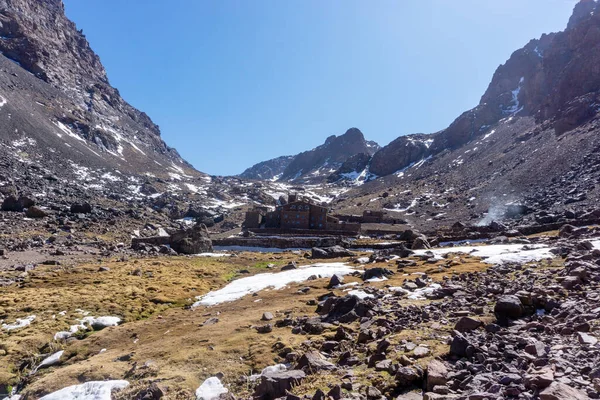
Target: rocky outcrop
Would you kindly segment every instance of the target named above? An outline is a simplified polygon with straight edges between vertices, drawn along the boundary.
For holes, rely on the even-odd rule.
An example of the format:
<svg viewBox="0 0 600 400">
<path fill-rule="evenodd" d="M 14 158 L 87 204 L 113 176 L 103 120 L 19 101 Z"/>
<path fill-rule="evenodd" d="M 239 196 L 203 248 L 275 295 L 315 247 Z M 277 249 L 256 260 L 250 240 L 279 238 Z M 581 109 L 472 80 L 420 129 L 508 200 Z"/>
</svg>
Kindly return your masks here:
<svg viewBox="0 0 600 400">
<path fill-rule="evenodd" d="M 396 172 L 416 162 L 425 158 L 430 154 L 429 149 L 432 143 L 431 136 L 419 134 L 399 137 L 373 155 L 370 167 L 370 172 L 378 176 L 385 176 Z"/>
</svg>

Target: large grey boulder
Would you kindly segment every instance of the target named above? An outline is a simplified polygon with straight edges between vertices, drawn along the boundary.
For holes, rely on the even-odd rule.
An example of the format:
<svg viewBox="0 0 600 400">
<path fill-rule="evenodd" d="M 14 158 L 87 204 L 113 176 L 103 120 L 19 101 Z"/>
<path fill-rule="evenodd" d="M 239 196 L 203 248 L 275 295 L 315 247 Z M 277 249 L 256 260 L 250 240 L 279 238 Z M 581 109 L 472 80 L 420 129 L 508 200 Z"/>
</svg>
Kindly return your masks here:
<svg viewBox="0 0 600 400">
<path fill-rule="evenodd" d="M 312 259 L 326 259 L 346 257 L 350 257 L 355 256 L 355 254 L 340 246 L 333 246 L 329 247 L 317 248 L 319 247 L 312 248 Z"/>
<path fill-rule="evenodd" d="M 549 386 L 541 392 L 540 392 L 539 396 L 540 400 L 584 400 L 589 399 L 586 393 L 571 387 L 565 384 L 561 383 L 555 381 Z"/>
<path fill-rule="evenodd" d="M 300 384 L 307 375 L 301 370 L 290 370 L 288 371 L 267 373 L 261 376 L 261 380 L 259 384 L 256 388 L 253 396 L 255 399 L 270 400 L 286 396 L 287 392 L 295 386 Z"/>
<path fill-rule="evenodd" d="M 442 386 L 446 385 L 447 381 L 448 370 L 444 364 L 440 361 L 436 360 L 432 360 L 427 366 L 427 377 L 426 381 L 427 391 L 432 391 L 435 386 Z"/>
<path fill-rule="evenodd" d="M 196 224 L 194 227 L 176 232 L 171 236 L 170 243 L 171 247 L 178 253 L 183 254 L 195 254 L 209 252 L 213 251 L 212 243 L 206 226 L 202 224 Z"/>
<path fill-rule="evenodd" d="M 507 319 L 505 318 L 515 319 L 520 318 L 523 314 L 523 307 L 521 301 L 517 296 L 513 295 L 506 295 L 500 297 L 496 303 L 494 311 L 498 319 Z"/>
</svg>

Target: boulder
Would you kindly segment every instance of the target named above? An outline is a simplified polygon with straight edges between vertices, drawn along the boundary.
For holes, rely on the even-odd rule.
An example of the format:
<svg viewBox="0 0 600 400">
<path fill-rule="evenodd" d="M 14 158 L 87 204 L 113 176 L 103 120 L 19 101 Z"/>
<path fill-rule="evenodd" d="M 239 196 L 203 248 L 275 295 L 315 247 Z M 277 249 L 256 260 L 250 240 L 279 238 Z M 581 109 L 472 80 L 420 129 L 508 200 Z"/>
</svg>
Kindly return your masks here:
<svg viewBox="0 0 600 400">
<path fill-rule="evenodd" d="M 403 367 L 399 368 L 398 372 L 397 372 L 395 377 L 399 388 L 409 387 L 418 383 L 422 381 L 423 377 L 422 371 L 419 366 L 411 367 Z"/>
<path fill-rule="evenodd" d="M 264 312 L 261 319 L 264 321 L 271 321 L 274 317 L 272 313 L 270 312 Z"/>
<path fill-rule="evenodd" d="M 178 253 L 183 254 L 195 254 L 213 251 L 212 242 L 209 236 L 206 226 L 201 224 L 197 224 L 191 228 L 176 232 L 171 236 L 170 243 L 171 247 Z"/>
<path fill-rule="evenodd" d="M 333 246 L 329 247 L 318 248 L 316 247 L 312 249 L 311 256 L 314 259 L 328 259 L 346 257 L 350 257 L 355 256 L 355 254 L 340 246 Z"/>
<path fill-rule="evenodd" d="M 32 206 L 27 209 L 25 213 L 26 217 L 31 218 L 43 218 L 47 216 L 48 214 L 43 210 L 37 207 L 33 206 Z"/>
<path fill-rule="evenodd" d="M 412 244 L 411 249 L 413 250 L 426 249 L 430 249 L 431 247 L 427 239 L 424 235 L 420 235 L 416 238 L 415 238 Z"/>
<path fill-rule="evenodd" d="M 539 394 L 540 400 L 582 400 L 589 399 L 586 393 L 571 387 L 565 384 L 561 383 L 555 381 L 551 384 Z"/>
<path fill-rule="evenodd" d="M 513 295 L 506 295 L 500 297 L 496 303 L 494 311 L 498 319 L 507 319 L 505 318 L 515 319 L 520 318 L 523 314 L 523 308 L 522 304 L 520 300 L 517 296 Z"/>
<path fill-rule="evenodd" d="M 331 278 L 328 285 L 327 284 L 327 288 L 333 288 L 342 284 L 343 284 L 344 280 L 343 276 L 335 274 L 331 277 Z"/>
<path fill-rule="evenodd" d="M 356 296 L 351 295 L 347 295 L 343 297 L 330 297 L 318 306 L 317 313 L 323 316 L 322 319 L 328 322 L 336 322 L 349 323 L 367 315 L 371 307 L 365 299 L 360 299 Z"/>
<path fill-rule="evenodd" d="M 435 386 L 442 386 L 446 385 L 447 381 L 448 370 L 444 364 L 440 361 L 436 360 L 432 360 L 427 366 L 427 372 L 426 385 L 427 391 L 432 391 Z"/>
<path fill-rule="evenodd" d="M 467 338 L 465 338 L 461 333 L 454 331 L 454 337 L 451 343 L 450 350 L 450 354 L 460 357 L 464 357 L 467 356 L 467 350 L 471 345 Z"/>
<path fill-rule="evenodd" d="M 456 324 L 454 329 L 460 332 L 469 332 L 475 330 L 484 324 L 480 321 L 470 317 L 463 317 L 459 319 L 459 320 Z"/>
<path fill-rule="evenodd" d="M 311 351 L 304 354 L 299 360 L 295 368 L 299 370 L 303 370 L 310 374 L 323 370 L 333 370 L 337 367 L 335 365 L 327 361 L 323 358 L 319 352 L 315 351 Z"/>
<path fill-rule="evenodd" d="M 21 196 L 17 199 L 14 195 L 8 195 L 4 200 L 0 208 L 3 211 L 9 211 L 20 212 L 27 208 L 31 207 L 35 205 L 35 200 L 27 196 Z"/>
<path fill-rule="evenodd" d="M 76 214 L 88 214 L 92 212 L 92 208 L 90 204 L 86 202 L 82 203 L 75 203 L 71 204 L 70 208 L 70 212 Z"/>
<path fill-rule="evenodd" d="M 270 400 L 286 396 L 288 391 L 302 382 L 306 376 L 305 372 L 301 370 L 288 370 L 290 371 L 276 372 L 272 372 L 261 375 L 261 380 L 254 393 L 254 398 L 264 400 Z"/>
<path fill-rule="evenodd" d="M 394 272 L 385 268 L 377 267 L 376 268 L 366 269 L 362 276 L 362 279 L 366 281 L 367 280 L 376 278 L 377 279 L 381 279 L 386 278 L 392 275 L 394 275 Z"/>
</svg>

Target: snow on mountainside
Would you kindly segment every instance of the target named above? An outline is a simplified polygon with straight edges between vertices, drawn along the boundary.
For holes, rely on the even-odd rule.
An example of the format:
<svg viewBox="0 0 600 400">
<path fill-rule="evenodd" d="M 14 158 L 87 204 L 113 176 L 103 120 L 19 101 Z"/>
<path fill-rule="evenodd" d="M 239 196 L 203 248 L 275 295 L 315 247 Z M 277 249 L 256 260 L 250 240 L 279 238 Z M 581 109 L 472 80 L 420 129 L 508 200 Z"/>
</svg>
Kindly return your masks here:
<svg viewBox="0 0 600 400">
<path fill-rule="evenodd" d="M 294 158 L 294 156 L 283 156 L 277 158 L 265 161 L 257 164 L 247 169 L 242 174 L 238 175 L 242 178 L 256 180 L 277 180 L 280 178 L 284 171 Z"/>
</svg>

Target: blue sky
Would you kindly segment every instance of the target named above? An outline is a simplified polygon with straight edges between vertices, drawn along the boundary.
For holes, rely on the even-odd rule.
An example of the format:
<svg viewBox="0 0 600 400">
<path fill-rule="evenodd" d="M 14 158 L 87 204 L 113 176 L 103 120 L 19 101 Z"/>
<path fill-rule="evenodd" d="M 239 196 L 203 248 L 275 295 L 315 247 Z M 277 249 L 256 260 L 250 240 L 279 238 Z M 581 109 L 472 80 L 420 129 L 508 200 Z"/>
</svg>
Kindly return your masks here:
<svg viewBox="0 0 600 400">
<path fill-rule="evenodd" d="M 460 113 L 477 105 L 494 72 L 513 52 L 541 34 L 564 29 L 576 0 L 361 0 L 64 0 L 68 16 L 82 29 L 107 70 L 110 81 L 128 102 L 148 114 L 161 127 L 163 139 L 199 170 L 216 175 L 237 174 L 255 163 L 282 155 L 295 154 L 321 144 L 327 136 L 344 133 L 350 127 L 359 127 L 367 138 L 384 145 L 403 134 L 435 132 L 448 126 Z"/>
</svg>

